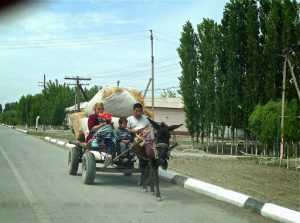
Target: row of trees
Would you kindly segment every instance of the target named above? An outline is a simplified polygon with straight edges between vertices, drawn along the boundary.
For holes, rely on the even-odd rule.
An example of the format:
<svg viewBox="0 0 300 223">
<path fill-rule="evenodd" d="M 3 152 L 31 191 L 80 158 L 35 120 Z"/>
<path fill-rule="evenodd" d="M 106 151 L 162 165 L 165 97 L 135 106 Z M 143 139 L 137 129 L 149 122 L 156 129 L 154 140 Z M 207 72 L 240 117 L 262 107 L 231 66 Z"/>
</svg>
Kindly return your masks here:
<svg viewBox="0 0 300 223">
<path fill-rule="evenodd" d="M 275 139 L 263 136 L 260 128 L 256 128 L 257 120 L 250 125 L 249 118 L 253 111 L 259 110 L 271 100 L 276 101 L 280 100 L 282 89 L 282 75 L 284 56 L 288 56 L 292 62 L 295 74 L 299 77 L 300 69 L 300 23 L 299 16 L 300 8 L 296 0 L 232 0 L 225 5 L 223 16 L 220 25 L 211 19 L 204 19 L 202 23 L 197 25 L 196 31 L 188 20 L 183 27 L 178 50 L 182 72 L 180 78 L 180 93 L 183 97 L 187 128 L 193 137 L 198 141 L 201 135 L 202 143 L 204 135 L 211 136 L 210 132 L 224 137 L 225 126 L 231 127 L 233 141 L 235 129 L 244 129 L 247 137 L 251 135 L 258 135 L 260 139 L 268 139 L 265 143 L 273 143 Z M 297 114 L 293 113 L 292 122 L 297 125 L 290 134 L 297 136 L 299 141 L 299 122 L 295 116 L 299 115 L 299 100 L 289 103 L 296 107 Z M 297 97 L 296 90 L 292 81 L 287 81 L 286 96 L 288 102 Z M 272 124 L 275 128 L 277 121 L 272 119 Z M 255 118 L 261 117 L 256 113 Z M 253 117 L 250 121 L 256 120 Z"/>
<path fill-rule="evenodd" d="M 49 81 L 46 85 L 45 89 L 40 94 L 22 96 L 18 102 L 6 103 L 3 112 L 0 113 L 0 122 L 6 123 L 12 125 L 22 125 L 35 126 L 35 121 L 37 116 L 40 116 L 40 123 L 47 125 L 59 126 L 64 124 L 65 120 L 66 114 L 65 108 L 74 105 L 75 90 L 67 85 L 65 84 L 59 84 L 57 80 L 53 81 Z M 90 89 L 84 89 L 87 97 L 92 98 L 102 87 L 95 86 Z M 82 97 L 80 101 L 83 101 Z M 2 109 L 2 105 L 0 108 Z"/>
</svg>

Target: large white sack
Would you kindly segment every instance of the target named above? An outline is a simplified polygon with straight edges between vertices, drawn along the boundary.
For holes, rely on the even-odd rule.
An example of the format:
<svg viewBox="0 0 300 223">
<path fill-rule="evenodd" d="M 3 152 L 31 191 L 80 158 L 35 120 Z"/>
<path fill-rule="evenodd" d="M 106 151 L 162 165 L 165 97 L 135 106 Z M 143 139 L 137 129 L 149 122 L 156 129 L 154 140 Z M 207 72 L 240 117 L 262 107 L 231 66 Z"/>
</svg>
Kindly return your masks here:
<svg viewBox="0 0 300 223">
<path fill-rule="evenodd" d="M 94 106 L 97 102 L 101 102 L 103 103 L 105 108 L 105 112 L 110 113 L 114 116 L 119 117 L 127 117 L 131 115 L 132 113 L 132 108 L 135 103 L 137 103 L 137 101 L 130 92 L 126 89 L 122 88 L 118 92 L 114 93 L 107 97 L 103 97 L 105 89 L 100 90 L 88 103 L 87 107 L 85 109 L 86 115 L 90 115 L 94 113 Z"/>
<path fill-rule="evenodd" d="M 85 109 L 86 110 L 84 110 L 87 115 L 90 115 L 94 113 L 94 105 L 99 102 L 102 102 L 103 92 L 103 90 L 99 90 L 97 94 L 89 101 Z"/>
</svg>

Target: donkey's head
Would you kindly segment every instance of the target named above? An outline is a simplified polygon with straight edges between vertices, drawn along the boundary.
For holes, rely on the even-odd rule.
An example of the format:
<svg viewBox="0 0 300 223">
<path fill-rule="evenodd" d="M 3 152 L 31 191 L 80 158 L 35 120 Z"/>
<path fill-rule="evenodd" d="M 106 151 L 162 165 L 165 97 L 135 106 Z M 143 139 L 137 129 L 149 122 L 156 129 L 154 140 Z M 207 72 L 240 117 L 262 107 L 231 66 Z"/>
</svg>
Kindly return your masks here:
<svg viewBox="0 0 300 223">
<path fill-rule="evenodd" d="M 170 131 L 171 132 L 177 128 L 181 126 L 182 126 L 182 124 L 178 125 L 173 125 L 169 126 L 164 123 L 165 122 L 159 123 L 158 123 L 153 120 L 149 118 L 148 119 L 152 125 L 154 129 L 156 129 L 157 132 L 156 135 L 157 144 L 162 143 L 164 143 L 168 145 L 169 147 L 169 141 L 171 137 Z"/>
</svg>

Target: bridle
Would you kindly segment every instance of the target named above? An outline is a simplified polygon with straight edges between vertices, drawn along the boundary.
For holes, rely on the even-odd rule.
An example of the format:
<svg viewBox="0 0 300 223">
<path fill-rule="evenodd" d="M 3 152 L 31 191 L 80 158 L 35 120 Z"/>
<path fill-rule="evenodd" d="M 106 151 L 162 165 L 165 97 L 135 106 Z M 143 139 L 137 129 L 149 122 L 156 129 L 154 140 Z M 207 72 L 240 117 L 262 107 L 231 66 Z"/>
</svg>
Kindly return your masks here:
<svg viewBox="0 0 300 223">
<path fill-rule="evenodd" d="M 167 157 L 173 157 L 170 154 L 171 150 L 179 144 L 176 141 L 176 136 L 174 132 L 175 131 L 171 131 L 170 133 L 171 137 L 173 134 L 173 139 L 171 144 L 161 143 L 154 144 L 152 147 L 161 148 L 167 149 Z M 144 160 L 148 161 L 151 159 L 147 157 L 142 156 L 144 155 L 138 154 L 137 155 L 138 157 Z M 141 139 L 145 140 L 145 138 L 141 136 L 138 137 L 143 138 Z M 144 147 L 141 148 L 145 149 Z"/>
</svg>

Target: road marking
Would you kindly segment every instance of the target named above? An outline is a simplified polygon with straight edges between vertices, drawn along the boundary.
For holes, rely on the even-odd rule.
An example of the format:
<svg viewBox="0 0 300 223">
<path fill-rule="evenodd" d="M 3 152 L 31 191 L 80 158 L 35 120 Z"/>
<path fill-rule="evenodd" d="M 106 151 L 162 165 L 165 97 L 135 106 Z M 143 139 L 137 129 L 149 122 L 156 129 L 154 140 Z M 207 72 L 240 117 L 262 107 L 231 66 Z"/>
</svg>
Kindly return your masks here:
<svg viewBox="0 0 300 223">
<path fill-rule="evenodd" d="M 38 201 L 37 200 L 33 194 L 29 187 L 15 166 L 9 158 L 4 150 L 0 144 L 0 150 L 10 167 L 13 173 L 21 187 L 26 197 L 30 203 L 32 207 L 39 222 L 48 223 L 50 223 L 51 222 L 49 218 L 46 214 L 42 207 L 38 205 Z"/>
</svg>

